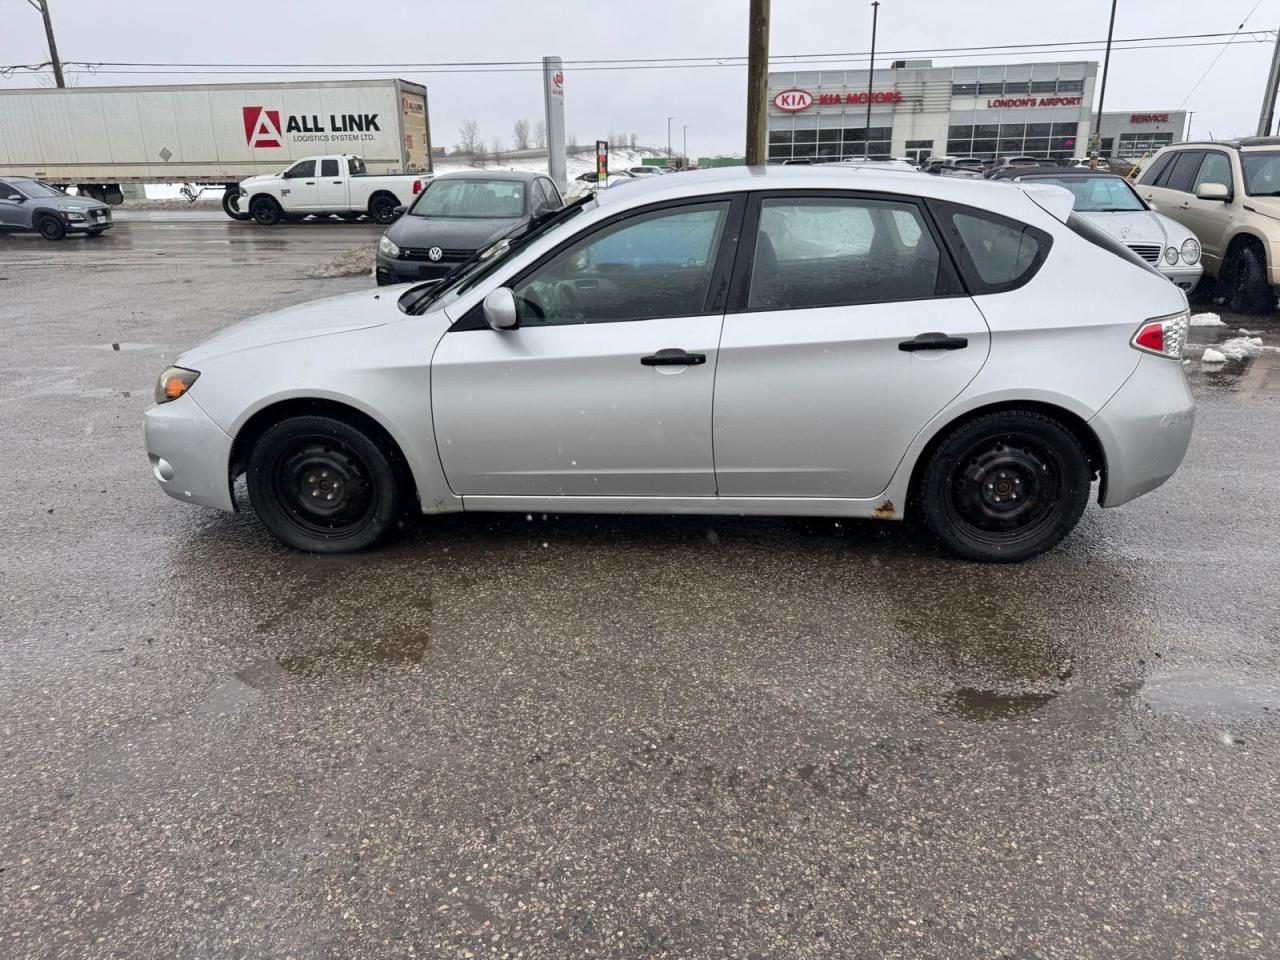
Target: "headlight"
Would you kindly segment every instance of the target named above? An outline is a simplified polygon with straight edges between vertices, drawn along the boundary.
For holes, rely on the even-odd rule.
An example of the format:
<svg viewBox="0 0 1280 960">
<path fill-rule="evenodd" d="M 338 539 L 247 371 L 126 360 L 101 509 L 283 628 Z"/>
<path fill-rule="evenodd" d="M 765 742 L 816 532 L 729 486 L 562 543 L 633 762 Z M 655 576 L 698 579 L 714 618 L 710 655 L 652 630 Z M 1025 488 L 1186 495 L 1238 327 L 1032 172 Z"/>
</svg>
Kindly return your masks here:
<svg viewBox="0 0 1280 960">
<path fill-rule="evenodd" d="M 399 256 L 400 252 L 400 248 L 384 234 L 380 239 L 378 245 L 378 250 L 386 256 L 394 258 Z"/>
<path fill-rule="evenodd" d="M 199 372 L 179 367 L 171 367 L 162 372 L 155 389 L 154 398 L 157 405 L 177 399 L 187 392 L 199 376 Z"/>
<path fill-rule="evenodd" d="M 83 222 L 87 219 L 84 214 L 73 212 L 69 212 L 65 214 L 66 219 L 71 222 Z"/>
<path fill-rule="evenodd" d="M 1182 244 L 1181 251 L 1181 257 L 1186 264 L 1192 265 L 1199 261 L 1201 254 L 1201 246 L 1195 238 L 1189 238 Z"/>
<path fill-rule="evenodd" d="M 1168 247 L 1165 252 L 1165 262 L 1170 265 L 1175 265 L 1178 263 L 1179 255 L 1177 248 L 1172 247 Z"/>
</svg>

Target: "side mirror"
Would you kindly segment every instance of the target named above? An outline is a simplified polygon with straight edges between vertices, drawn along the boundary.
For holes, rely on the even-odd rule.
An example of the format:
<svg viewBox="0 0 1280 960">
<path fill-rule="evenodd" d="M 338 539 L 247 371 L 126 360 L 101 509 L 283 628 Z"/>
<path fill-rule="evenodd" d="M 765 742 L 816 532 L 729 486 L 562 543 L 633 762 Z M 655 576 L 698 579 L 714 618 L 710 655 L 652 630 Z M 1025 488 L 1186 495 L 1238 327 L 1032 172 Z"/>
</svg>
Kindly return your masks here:
<svg viewBox="0 0 1280 960">
<path fill-rule="evenodd" d="M 1230 192 L 1226 185 L 1219 183 L 1208 182 L 1202 184 L 1196 189 L 1195 194 L 1197 198 L 1206 200 L 1227 201 L 1231 199 Z"/>
<path fill-rule="evenodd" d="M 397 217 L 403 215 L 407 209 L 407 205 L 401 204 L 395 207 L 393 212 Z"/>
<path fill-rule="evenodd" d="M 518 320 L 513 292 L 507 287 L 498 287 L 487 295 L 483 303 L 483 310 L 486 321 L 491 328 L 498 331 L 513 329 L 517 326 Z"/>
</svg>

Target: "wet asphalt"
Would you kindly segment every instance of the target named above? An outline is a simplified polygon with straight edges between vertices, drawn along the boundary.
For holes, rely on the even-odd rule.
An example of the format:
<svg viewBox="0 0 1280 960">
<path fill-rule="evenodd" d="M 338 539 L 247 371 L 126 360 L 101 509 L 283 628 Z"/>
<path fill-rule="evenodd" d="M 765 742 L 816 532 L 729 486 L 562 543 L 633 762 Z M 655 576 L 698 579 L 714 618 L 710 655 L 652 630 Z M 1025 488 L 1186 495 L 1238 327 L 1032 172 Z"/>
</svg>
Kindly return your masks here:
<svg viewBox="0 0 1280 960">
<path fill-rule="evenodd" d="M 1278 957 L 1280 949 L 1280 513 L 1280 353 L 1188 370 L 1200 406 L 1193 445 L 1180 474 L 1157 492 L 1117 510 L 1089 509 L 1073 537 L 1049 555 L 1016 567 L 953 562 L 906 525 L 749 519 L 468 516 L 426 520 L 389 548 L 358 557 L 316 558 L 281 549 L 246 515 L 221 515 L 164 498 L 150 477 L 140 427 L 156 374 L 182 349 L 244 315 L 370 284 L 367 276 L 313 281 L 304 274 L 379 232 L 369 224 L 309 223 L 270 229 L 184 212 L 125 215 L 106 238 L 49 244 L 28 236 L 0 237 L 0 435 L 4 438 L 0 595 L 0 956 L 8 958 L 791 957 L 959 958 Z M 1201 346 L 1248 327 L 1280 346 L 1280 319 L 1270 316 L 1192 332 Z"/>
</svg>

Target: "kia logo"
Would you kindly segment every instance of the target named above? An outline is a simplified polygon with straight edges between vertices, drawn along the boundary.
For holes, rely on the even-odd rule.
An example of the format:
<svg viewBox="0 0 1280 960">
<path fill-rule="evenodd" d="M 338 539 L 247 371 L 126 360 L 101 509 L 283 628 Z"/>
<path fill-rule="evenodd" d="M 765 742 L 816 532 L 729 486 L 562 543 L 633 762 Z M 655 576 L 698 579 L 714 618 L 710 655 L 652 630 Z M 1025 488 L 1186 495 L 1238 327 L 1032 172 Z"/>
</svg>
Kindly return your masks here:
<svg viewBox="0 0 1280 960">
<path fill-rule="evenodd" d="M 564 79 L 563 72 L 557 71 L 553 76 L 553 81 L 555 86 L 559 87 L 563 85 Z"/>
<path fill-rule="evenodd" d="M 773 99 L 773 104 L 777 109 L 787 112 L 800 112 L 811 106 L 814 101 L 813 95 L 807 91 L 797 88 L 793 88 L 779 92 Z"/>
<path fill-rule="evenodd" d="M 428 251 L 428 258 L 432 261 L 438 261 L 442 259 L 443 251 L 439 246 L 433 246 Z"/>
</svg>

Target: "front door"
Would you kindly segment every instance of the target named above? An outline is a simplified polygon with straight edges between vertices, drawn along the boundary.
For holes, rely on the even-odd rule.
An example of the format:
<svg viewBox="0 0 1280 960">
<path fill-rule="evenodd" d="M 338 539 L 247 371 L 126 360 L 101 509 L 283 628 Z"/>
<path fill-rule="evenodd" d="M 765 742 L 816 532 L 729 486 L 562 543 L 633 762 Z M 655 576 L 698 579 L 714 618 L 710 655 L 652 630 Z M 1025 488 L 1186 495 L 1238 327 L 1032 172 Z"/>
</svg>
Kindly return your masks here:
<svg viewBox="0 0 1280 960">
<path fill-rule="evenodd" d="M 285 184 L 281 187 L 282 205 L 287 211 L 303 211 L 316 209 L 318 202 L 318 187 L 316 175 L 317 161 L 313 159 L 306 159 L 295 164 L 284 173 Z"/>
<path fill-rule="evenodd" d="M 433 417 L 443 469 L 453 492 L 466 496 L 711 497 L 716 493 L 711 443 L 711 403 L 732 244 L 742 200 L 702 200 L 631 211 L 593 228 L 510 282 L 517 304 L 518 327 L 510 330 L 458 329 L 445 335 L 433 358 L 431 382 Z"/>
<path fill-rule="evenodd" d="M 0 181 L 0 229 L 11 229 L 26 226 L 27 216 L 24 208 L 25 198 L 17 189 Z"/>
<path fill-rule="evenodd" d="M 344 211 L 349 207 L 348 183 L 343 161 L 335 157 L 321 159 L 317 185 L 318 195 L 318 209 Z"/>
<path fill-rule="evenodd" d="M 734 276 L 735 301 L 725 319 L 715 389 L 714 449 L 720 497 L 874 498 L 886 488 L 913 438 L 979 371 L 988 355 L 989 333 L 980 311 L 961 288 L 922 209 L 916 202 L 849 194 L 797 195 L 764 196 L 747 215 L 741 268 L 750 267 L 750 277 Z"/>
</svg>

